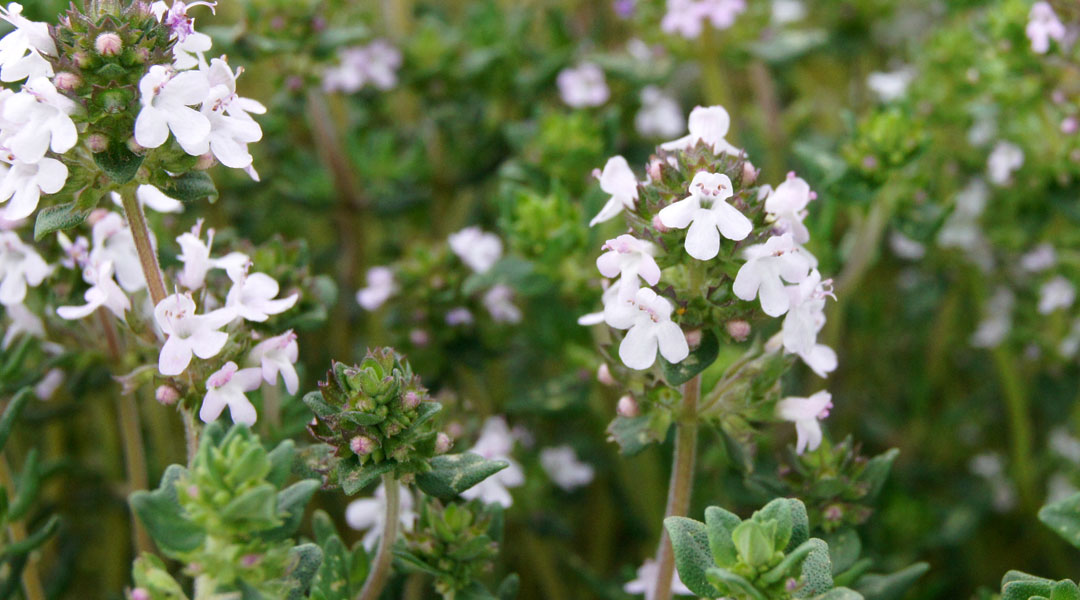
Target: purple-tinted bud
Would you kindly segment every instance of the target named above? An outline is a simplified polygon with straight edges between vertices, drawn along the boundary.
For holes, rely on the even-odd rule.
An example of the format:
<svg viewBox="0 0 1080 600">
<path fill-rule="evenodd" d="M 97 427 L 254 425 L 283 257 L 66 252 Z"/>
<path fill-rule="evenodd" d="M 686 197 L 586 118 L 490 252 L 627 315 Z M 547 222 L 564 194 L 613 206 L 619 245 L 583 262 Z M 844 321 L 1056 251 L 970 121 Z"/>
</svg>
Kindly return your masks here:
<svg viewBox="0 0 1080 600">
<path fill-rule="evenodd" d="M 324 31 L 327 27 L 327 22 L 325 18 L 321 16 L 315 16 L 311 22 L 311 26 L 314 31 L 319 32 Z"/>
<path fill-rule="evenodd" d="M 87 68 L 90 64 L 90 57 L 85 53 L 80 51 L 73 54 L 71 58 L 74 63 L 81 69 Z"/>
<path fill-rule="evenodd" d="M 785 588 L 789 593 L 797 590 L 798 586 L 798 580 L 794 578 L 789 578 L 785 583 Z"/>
<path fill-rule="evenodd" d="M 194 166 L 195 170 L 207 170 L 216 164 L 216 160 L 214 156 L 211 152 L 208 152 L 199 156 Z"/>
<path fill-rule="evenodd" d="M 1073 116 L 1069 116 L 1064 119 L 1060 126 L 1062 134 L 1070 135 L 1076 133 L 1080 128 L 1080 120 Z"/>
<path fill-rule="evenodd" d="M 689 331 L 685 332 L 685 338 L 689 347 L 692 349 L 697 348 L 701 344 L 703 333 L 700 329 L 696 329 Z"/>
<path fill-rule="evenodd" d="M 878 166 L 879 163 L 877 157 L 870 155 L 868 155 L 863 158 L 861 163 L 863 168 L 867 170 L 875 170 Z"/>
<path fill-rule="evenodd" d="M 365 456 L 373 452 L 376 448 L 376 444 L 371 438 L 364 436 L 355 436 L 350 442 L 350 448 L 356 455 Z"/>
<path fill-rule="evenodd" d="M 282 16 L 278 15 L 273 18 L 270 23 L 270 28 L 276 31 L 279 31 L 285 28 L 286 24 L 286 20 Z"/>
<path fill-rule="evenodd" d="M 53 82 L 56 88 L 61 91 L 69 91 L 73 90 L 81 85 L 82 81 L 81 77 L 73 72 L 63 71 L 56 74 L 53 80 Z"/>
<path fill-rule="evenodd" d="M 119 35 L 113 32 L 107 32 L 99 35 L 95 40 L 95 50 L 103 56 L 116 56 L 120 54 L 123 48 L 123 42 Z"/>
<path fill-rule="evenodd" d="M 198 498 L 200 491 L 196 485 L 192 484 L 187 487 L 186 492 L 190 498 Z"/>
<path fill-rule="evenodd" d="M 640 415 L 640 409 L 636 400 L 630 395 L 624 395 L 618 400 L 617 404 L 616 411 L 619 416 L 630 418 L 636 417 Z"/>
<path fill-rule="evenodd" d="M 134 588 L 131 593 L 131 600 L 151 600 L 151 595 L 147 590 L 143 588 Z"/>
<path fill-rule="evenodd" d="M 302 77 L 296 76 L 289 76 L 286 81 L 286 86 L 290 91 L 297 92 L 304 90 L 304 81 Z"/>
<path fill-rule="evenodd" d="M 826 508 L 823 514 L 825 520 L 831 522 L 837 522 L 841 520 L 843 516 L 843 509 L 838 505 L 833 504 Z"/>
<path fill-rule="evenodd" d="M 452 421 L 446 425 L 447 433 L 453 438 L 458 438 L 462 436 L 464 432 L 464 428 L 462 424 L 456 421 Z"/>
<path fill-rule="evenodd" d="M 1054 89 L 1051 95 L 1052 101 L 1056 104 L 1063 104 L 1067 99 L 1066 95 L 1064 91 L 1060 89 Z"/>
<path fill-rule="evenodd" d="M 741 320 L 732 320 L 725 323 L 725 328 L 728 334 L 735 340 L 739 342 L 745 341 L 751 333 L 751 326 L 747 321 Z"/>
<path fill-rule="evenodd" d="M 132 138 L 128 139 L 127 144 L 128 149 L 133 153 L 141 155 L 146 153 L 148 149 L 139 144 L 135 140 L 133 136 Z"/>
<path fill-rule="evenodd" d="M 602 384 L 608 386 L 613 386 L 616 382 L 612 375 L 608 366 L 606 363 L 602 363 L 597 371 L 597 380 Z"/>
<path fill-rule="evenodd" d="M 661 222 L 659 214 L 653 216 L 653 218 L 651 222 L 653 227 L 660 233 L 665 233 L 671 230 Z"/>
<path fill-rule="evenodd" d="M 410 340 L 413 345 L 420 347 L 426 346 L 430 341 L 430 336 L 424 329 L 413 329 L 409 335 Z"/>
<path fill-rule="evenodd" d="M 262 556 L 258 554 L 248 554 L 243 556 L 241 560 L 242 566 L 245 568 L 250 568 L 254 566 L 261 560 Z"/>
<path fill-rule="evenodd" d="M 177 402 L 180 396 L 179 392 L 173 387 L 169 385 L 160 385 L 155 392 L 155 397 L 158 402 L 164 406 L 172 406 Z"/>
<path fill-rule="evenodd" d="M 107 137 L 101 134 L 92 134 L 87 137 L 87 148 L 93 153 L 98 153 L 106 151 L 108 149 L 109 141 Z"/>
<path fill-rule="evenodd" d="M 420 403 L 420 396 L 414 391 L 410 390 L 403 395 L 402 402 L 403 407 L 407 410 L 415 409 Z"/>
<path fill-rule="evenodd" d="M 150 49 L 143 47 L 136 47 L 133 52 L 136 59 L 140 64 L 146 64 L 150 59 Z"/>
<path fill-rule="evenodd" d="M 444 454 L 450 450 L 453 444 L 453 441 L 447 433 L 439 432 L 436 439 L 435 450 L 436 454 Z"/>
<path fill-rule="evenodd" d="M 742 185 L 751 185 L 756 181 L 758 174 L 757 170 L 753 164 L 749 161 L 743 162 L 742 171 Z"/>
</svg>

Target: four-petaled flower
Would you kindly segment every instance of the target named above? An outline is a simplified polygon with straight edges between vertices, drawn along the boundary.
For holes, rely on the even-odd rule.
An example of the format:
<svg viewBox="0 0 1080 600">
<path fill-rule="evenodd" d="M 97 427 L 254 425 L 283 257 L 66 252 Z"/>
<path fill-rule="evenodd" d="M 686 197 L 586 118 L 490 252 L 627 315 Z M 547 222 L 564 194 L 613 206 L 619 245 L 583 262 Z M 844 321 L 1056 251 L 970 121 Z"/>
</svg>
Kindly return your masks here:
<svg viewBox="0 0 1080 600">
<path fill-rule="evenodd" d="M 832 407 L 831 394 L 823 390 L 808 397 L 789 397 L 780 401 L 776 406 L 777 415 L 780 419 L 795 423 L 797 437 L 796 452 L 801 454 L 808 449 L 812 451 L 818 448 L 823 438 L 819 420 L 827 418 Z"/>
<path fill-rule="evenodd" d="M 120 319 L 125 319 L 125 312 L 131 308 L 130 300 L 113 279 L 113 263 L 107 260 L 98 264 L 92 264 L 84 270 L 84 280 L 91 285 L 83 295 L 87 303 L 82 306 L 61 306 L 56 309 L 57 315 L 66 320 L 80 319 L 90 315 L 100 307 L 105 307 Z"/>
<path fill-rule="evenodd" d="M 298 375 L 295 366 L 298 356 L 297 334 L 290 330 L 280 335 L 267 339 L 254 346 L 249 356 L 249 361 L 260 365 L 262 374 L 265 381 L 270 384 L 275 384 L 279 372 L 289 394 L 296 394 L 299 389 Z"/>
<path fill-rule="evenodd" d="M 189 365 L 193 354 L 203 359 L 212 358 L 220 352 L 228 341 L 228 333 L 219 330 L 235 319 L 235 312 L 227 308 L 218 309 L 202 315 L 195 314 L 196 305 L 190 294 L 175 293 L 161 300 L 154 309 L 155 322 L 167 338 L 159 354 L 158 368 L 161 374 L 169 376 L 181 374 Z"/>
<path fill-rule="evenodd" d="M 618 298 L 625 301 L 634 297 L 640 286 L 638 282 L 639 278 L 650 285 L 655 285 L 659 282 L 661 271 L 653 257 L 654 249 L 650 242 L 639 240 L 628 234 L 624 234 L 606 242 L 602 248 L 606 251 L 597 258 L 596 265 L 602 275 L 609 278 L 619 277 L 618 284 L 612 286 L 618 288 Z"/>
<path fill-rule="evenodd" d="M 207 389 L 199 415 L 202 421 L 208 423 L 215 421 L 227 405 L 233 422 L 252 425 L 257 421 L 256 409 L 247 398 L 245 392 L 257 390 L 262 385 L 262 370 L 258 368 L 239 369 L 235 362 L 229 361 L 223 367 L 208 378 L 206 384 Z"/>
<path fill-rule="evenodd" d="M 574 68 L 567 68 L 561 71 L 557 78 L 557 83 L 561 97 L 566 104 L 572 108 L 595 107 L 603 104 L 610 98 L 610 91 L 605 80 L 603 70 L 594 63 L 583 63 Z"/>
<path fill-rule="evenodd" d="M 649 288 L 642 288 L 637 291 L 634 300 L 635 312 L 625 321 L 612 325 L 620 329 L 629 328 L 619 347 L 619 356 L 628 367 L 637 370 L 647 369 L 653 365 L 656 359 L 657 351 L 670 363 L 679 363 L 689 355 L 689 345 L 681 328 L 671 320 L 672 304 Z"/>
<path fill-rule="evenodd" d="M 689 227 L 685 242 L 685 248 L 688 254 L 697 260 L 710 260 L 718 255 L 721 235 L 730 240 L 739 241 L 745 239 L 753 229 L 753 223 L 737 209 L 725 201 L 733 196 L 733 184 L 726 174 L 701 171 L 695 175 L 690 185 L 689 196 L 662 209 L 659 213 L 660 222 L 667 227 L 679 229 Z M 702 206 L 702 201 L 711 202 L 708 209 Z"/>
<path fill-rule="evenodd" d="M 53 83 L 43 76 L 29 81 L 20 92 L 6 98 L 3 104 L 3 119 L 18 131 L 4 142 L 18 161 L 26 163 L 36 163 L 43 159 L 48 149 L 60 155 L 74 147 L 78 138 L 76 126 L 70 117 L 76 107 L 76 103 L 58 92 Z"/>
<path fill-rule="evenodd" d="M 483 273 L 489 270 L 501 257 L 503 248 L 501 240 L 495 234 L 483 232 L 478 226 L 470 226 L 448 236 L 448 243 L 452 251 L 467 265 L 475 272 Z"/>
<path fill-rule="evenodd" d="M 208 98 L 209 84 L 204 74 L 197 71 L 178 71 L 171 67 L 156 65 L 151 67 L 139 84 L 142 106 L 135 123 L 134 139 L 137 143 L 146 148 L 158 148 L 166 142 L 171 131 L 180 145 L 188 154 L 197 156 L 206 153 L 212 125 L 206 115 L 190 107 L 200 104 Z"/>
<path fill-rule="evenodd" d="M 765 201 L 765 209 L 773 223 L 777 233 L 791 232 L 794 242 L 801 244 L 808 242 L 810 238 L 809 232 L 803 221 L 807 214 L 806 208 L 810 201 L 816 199 L 816 194 L 811 191 L 808 183 L 793 172 L 789 172 L 786 180 L 769 193 Z"/>
<path fill-rule="evenodd" d="M 264 273 L 248 273 L 246 269 L 232 269 L 227 272 L 233 283 L 226 298 L 226 307 L 232 310 L 237 318 L 258 322 L 266 321 L 270 316 L 284 312 L 296 304 L 299 298 L 298 292 L 284 298 L 276 298 L 280 290 L 278 282 Z"/>
</svg>

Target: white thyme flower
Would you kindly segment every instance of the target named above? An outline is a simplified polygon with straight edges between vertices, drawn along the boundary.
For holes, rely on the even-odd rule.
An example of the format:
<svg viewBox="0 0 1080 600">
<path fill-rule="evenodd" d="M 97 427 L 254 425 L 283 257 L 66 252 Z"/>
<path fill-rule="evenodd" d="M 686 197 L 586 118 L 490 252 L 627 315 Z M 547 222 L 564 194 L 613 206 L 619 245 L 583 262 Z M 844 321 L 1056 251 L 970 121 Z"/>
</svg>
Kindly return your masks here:
<svg viewBox="0 0 1080 600">
<path fill-rule="evenodd" d="M 606 83 L 603 71 L 598 65 L 591 63 L 583 63 L 575 67 L 563 69 L 557 77 L 557 83 L 562 100 L 569 106 L 573 108 L 595 107 L 604 104 L 610 98 L 610 91 Z"/>
</svg>

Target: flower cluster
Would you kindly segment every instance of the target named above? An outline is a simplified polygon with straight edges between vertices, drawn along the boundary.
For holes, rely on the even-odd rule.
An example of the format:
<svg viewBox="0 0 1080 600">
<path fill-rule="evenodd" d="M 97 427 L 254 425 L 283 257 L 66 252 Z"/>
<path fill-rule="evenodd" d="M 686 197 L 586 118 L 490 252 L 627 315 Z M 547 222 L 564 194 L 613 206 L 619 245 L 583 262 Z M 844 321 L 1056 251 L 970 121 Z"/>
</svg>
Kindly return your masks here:
<svg viewBox="0 0 1080 600">
<path fill-rule="evenodd" d="M 347 94 L 356 93 L 369 84 L 382 91 L 390 90 L 397 85 L 397 71 L 402 63 L 402 53 L 388 41 L 379 39 L 364 46 L 344 48 L 338 51 L 339 64 L 326 69 L 323 74 L 323 89 L 328 92 L 339 92 Z"/>
<path fill-rule="evenodd" d="M 809 203 L 817 197 L 806 181 L 791 173 L 774 189 L 768 186 L 749 187 L 757 173 L 726 138 L 731 119 L 722 107 L 694 108 L 688 121 L 689 136 L 661 145 L 661 152 L 649 165 L 648 180 L 640 184 L 624 158 L 614 156 L 597 175 L 601 188 L 612 196 L 590 225 L 602 223 L 626 210 L 631 232 L 606 241 L 596 266 L 605 278 L 604 311 L 582 317 L 579 322 L 586 325 L 602 323 L 627 332 L 619 344 L 619 358 L 632 370 L 652 368 L 658 352 L 668 363 L 681 363 L 691 353 L 691 339 L 701 340 L 700 330 L 722 324 L 735 342 L 746 338 L 754 312 L 732 301 L 757 302 L 765 316 L 783 319 L 781 329 L 768 346 L 797 356 L 822 378 L 838 367 L 836 354 L 816 338 L 825 324 L 824 306 L 832 293 L 831 280 L 821 278 L 816 259 L 803 245 L 811 239 L 805 220 Z M 788 398 L 777 406 L 779 418 L 797 423 L 799 452 L 817 447 L 822 437 L 816 421 L 827 416 L 831 404 L 827 391 L 808 398 Z M 680 245 L 692 260 L 688 262 L 673 249 Z M 732 280 L 727 266 L 738 267 Z"/>
</svg>

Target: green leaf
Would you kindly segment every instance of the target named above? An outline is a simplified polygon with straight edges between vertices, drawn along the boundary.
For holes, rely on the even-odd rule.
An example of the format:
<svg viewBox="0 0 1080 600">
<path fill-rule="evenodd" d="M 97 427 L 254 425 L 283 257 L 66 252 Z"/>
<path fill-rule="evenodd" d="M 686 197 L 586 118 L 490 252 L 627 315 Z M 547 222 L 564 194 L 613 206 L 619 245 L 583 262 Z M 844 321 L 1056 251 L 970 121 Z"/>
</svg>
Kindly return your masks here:
<svg viewBox="0 0 1080 600">
<path fill-rule="evenodd" d="M 750 52 L 759 58 L 769 63 L 774 64 L 785 62 L 799 57 L 826 43 L 828 39 L 828 34 L 825 30 L 815 29 L 808 30 L 798 29 L 789 29 L 781 32 L 770 40 L 750 43 Z"/>
<path fill-rule="evenodd" d="M 264 483 L 248 490 L 228 503 L 219 513 L 223 519 L 234 521 L 267 523 L 268 522 L 278 522 L 278 516 L 275 509 L 277 494 L 276 488 L 268 483 Z"/>
<path fill-rule="evenodd" d="M 9 544 L 0 551 L 0 560 L 8 560 L 28 553 L 42 545 L 58 530 L 60 523 L 60 517 L 54 514 L 45 524 L 22 540 Z"/>
<path fill-rule="evenodd" d="M 666 412 L 653 415 L 643 415 L 636 417 L 628 417 L 618 416 L 609 424 L 607 431 L 610 440 L 614 441 L 619 445 L 621 453 L 625 456 L 633 456 L 640 453 L 651 444 L 661 442 L 671 424 Z"/>
<path fill-rule="evenodd" d="M 33 396 L 33 388 L 27 387 L 19 390 L 8 404 L 0 418 L 0 450 L 4 446 L 13 428 L 14 424 L 29 401 Z"/>
<path fill-rule="evenodd" d="M 792 524 L 793 524 L 790 540 L 784 551 L 788 551 L 803 544 L 809 539 L 810 527 L 809 520 L 806 508 L 802 501 L 797 499 L 790 499 L 791 505 Z"/>
<path fill-rule="evenodd" d="M 461 454 L 437 456 L 430 461 L 431 471 L 416 474 L 416 484 L 423 491 L 429 495 L 439 498 L 451 498 L 472 487 L 497 472 L 509 466 L 506 461 L 492 461 L 484 458 L 477 454 L 468 452 Z"/>
<path fill-rule="evenodd" d="M 1064 580 L 1055 584 L 1051 593 L 1050 600 L 1080 600 L 1080 590 L 1075 583 L 1069 580 Z"/>
<path fill-rule="evenodd" d="M 1080 492 L 1057 502 L 1043 506 L 1037 516 L 1041 521 L 1074 546 L 1080 548 Z"/>
<path fill-rule="evenodd" d="M 337 415 L 338 410 L 328 404 L 321 393 L 317 391 L 313 391 L 304 395 L 302 399 L 303 403 L 317 416 L 321 418 L 333 418 Z"/>
<path fill-rule="evenodd" d="M 787 548 L 790 541 L 794 524 L 792 514 L 792 501 L 786 498 L 776 498 L 767 504 L 753 515 L 753 519 L 761 521 L 766 520 L 774 520 L 778 524 L 772 546 L 777 549 Z"/>
<path fill-rule="evenodd" d="M 515 600 L 519 592 L 520 584 L 520 579 L 516 573 L 507 576 L 499 585 L 496 591 L 497 600 Z"/>
<path fill-rule="evenodd" d="M 723 594 L 710 584 L 705 572 L 714 566 L 706 525 L 693 519 L 681 517 L 669 517 L 664 520 L 664 525 L 670 537 L 676 566 L 680 579 L 696 596 L 716 598 Z"/>
<path fill-rule="evenodd" d="M 1049 598 L 1054 586 L 1049 581 L 1045 582 L 1037 581 L 1015 581 L 1004 586 L 1002 593 L 1002 600 L 1028 600 L 1034 597 L 1038 597 Z"/>
<path fill-rule="evenodd" d="M 345 422 L 355 426 L 367 426 L 379 424 L 386 420 L 386 417 L 375 413 L 359 411 L 349 411 L 345 410 L 338 413 L 339 418 Z"/>
<path fill-rule="evenodd" d="M 858 477 L 858 482 L 868 484 L 868 490 L 864 500 L 871 501 L 877 497 L 885 483 L 891 470 L 893 464 L 899 453 L 899 449 L 893 448 L 870 459 Z"/>
<path fill-rule="evenodd" d="M 289 560 L 286 572 L 285 579 L 295 582 L 289 593 L 286 600 L 300 600 L 305 597 L 308 586 L 318 572 L 323 560 L 323 551 L 315 544 L 308 543 L 291 548 L 289 552 Z"/>
<path fill-rule="evenodd" d="M 858 560 L 862 550 L 860 538 L 854 528 L 848 527 L 826 534 L 825 539 L 829 546 L 830 556 L 833 566 L 833 575 L 837 574 L 847 570 Z"/>
<path fill-rule="evenodd" d="M 674 364 L 661 357 L 662 370 L 665 380 L 672 386 L 680 385 L 688 381 L 712 365 L 719 353 L 719 342 L 716 335 L 711 331 L 705 330 L 703 333 L 700 345 L 682 361 Z"/>
<path fill-rule="evenodd" d="M 705 521 L 709 545 L 715 564 L 726 567 L 734 564 L 738 559 L 737 551 L 731 536 L 733 529 L 741 523 L 741 519 L 736 515 L 722 508 L 714 506 L 705 509 Z"/>
<path fill-rule="evenodd" d="M 55 232 L 72 228 L 82 224 L 92 211 L 93 207 L 83 209 L 79 208 L 75 202 L 71 202 L 43 208 L 37 212 L 34 229 L 34 241 L 39 241 L 47 235 Z"/>
<path fill-rule="evenodd" d="M 706 571 L 706 575 L 710 583 L 717 588 L 724 590 L 724 593 L 731 593 L 748 597 L 754 600 L 766 600 L 765 596 L 743 577 L 726 569 L 718 567 L 712 567 Z"/>
<path fill-rule="evenodd" d="M 277 509 L 279 517 L 283 520 L 282 525 L 259 536 L 265 539 L 272 540 L 279 540 L 291 537 L 299 527 L 307 504 L 314 493 L 321 485 L 320 481 L 312 479 L 307 479 L 298 482 L 281 491 L 277 495 Z"/>
<path fill-rule="evenodd" d="M 117 184 L 124 184 L 130 182 L 136 175 L 144 160 L 142 156 L 132 153 L 124 143 L 112 141 L 104 152 L 97 153 L 93 155 L 94 160 L 98 167 Z"/>
<path fill-rule="evenodd" d="M 834 588 L 817 598 L 817 600 L 864 600 L 863 595 L 851 589 L 843 587 Z"/>
<path fill-rule="evenodd" d="M 855 587 L 868 600 L 899 600 L 918 579 L 929 570 L 929 564 L 920 562 L 890 574 L 883 575 L 869 574 L 860 578 Z"/>
<path fill-rule="evenodd" d="M 133 511 L 143 524 L 162 552 L 172 556 L 195 549 L 202 544 L 204 533 L 200 528 L 186 519 L 182 508 L 177 501 L 175 482 L 186 474 L 186 469 L 178 465 L 170 465 L 165 471 L 159 489 L 152 491 L 137 491 L 128 498 Z"/>
<path fill-rule="evenodd" d="M 808 598 L 826 592 L 833 587 L 831 560 L 829 556 L 829 547 L 824 541 L 817 538 L 811 538 L 807 543 L 813 546 L 802 564 L 802 580 L 804 585 L 797 597 Z"/>
<path fill-rule="evenodd" d="M 271 465 L 271 470 L 264 478 L 270 483 L 279 488 L 283 486 L 287 480 L 292 470 L 295 453 L 295 443 L 291 440 L 284 440 L 273 450 L 267 454 L 267 459 Z"/>
<path fill-rule="evenodd" d="M 194 202 L 206 198 L 212 203 L 218 198 L 218 191 L 211 177 L 204 171 L 191 171 L 172 178 L 164 186 L 161 191 L 168 196 L 184 202 Z"/>
<path fill-rule="evenodd" d="M 371 463 L 361 466 L 357 461 L 350 459 L 338 461 L 338 477 L 339 483 L 344 493 L 349 496 L 354 495 L 375 481 L 382 475 L 393 470 L 395 464 L 389 460 L 376 464 Z"/>
</svg>

